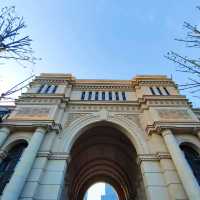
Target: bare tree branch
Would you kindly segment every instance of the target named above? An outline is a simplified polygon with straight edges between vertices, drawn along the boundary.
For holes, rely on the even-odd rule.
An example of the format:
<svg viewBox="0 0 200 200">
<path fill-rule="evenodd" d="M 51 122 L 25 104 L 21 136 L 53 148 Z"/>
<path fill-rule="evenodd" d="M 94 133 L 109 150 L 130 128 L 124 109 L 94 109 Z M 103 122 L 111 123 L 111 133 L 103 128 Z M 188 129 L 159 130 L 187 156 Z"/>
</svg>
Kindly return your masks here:
<svg viewBox="0 0 200 200">
<path fill-rule="evenodd" d="M 179 86 L 181 90 L 190 90 L 190 93 L 198 93 L 200 90 L 200 59 L 195 59 L 185 56 L 183 56 L 173 51 L 169 51 L 165 56 L 167 59 L 175 63 L 177 67 L 177 71 L 185 73 L 189 74 L 188 75 L 188 83 Z M 200 48 L 200 31 L 198 27 L 187 22 L 184 22 L 183 26 L 186 30 L 187 31 L 186 36 L 184 39 L 180 38 L 175 40 L 179 42 L 182 42 L 186 44 L 186 47 L 199 48 Z M 200 12 L 200 6 L 197 6 L 197 8 Z"/>
<path fill-rule="evenodd" d="M 31 36 L 23 35 L 23 31 L 26 27 L 23 17 L 16 16 L 15 7 L 13 6 L 10 7 L 5 7 L 0 10 L 0 58 L 3 59 L 9 59 L 20 60 L 33 63 L 38 59 L 33 56 L 33 51 L 31 47 L 32 39 L 29 37 Z M 10 56 L 10 53 L 12 53 L 12 56 Z"/>
</svg>

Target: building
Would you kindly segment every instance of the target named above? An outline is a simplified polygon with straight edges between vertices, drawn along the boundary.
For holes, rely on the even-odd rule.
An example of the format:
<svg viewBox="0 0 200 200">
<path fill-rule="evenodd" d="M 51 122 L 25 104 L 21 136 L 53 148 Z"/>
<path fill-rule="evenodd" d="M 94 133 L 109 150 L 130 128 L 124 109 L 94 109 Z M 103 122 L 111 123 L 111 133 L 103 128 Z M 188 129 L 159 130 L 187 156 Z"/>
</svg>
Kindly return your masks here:
<svg viewBox="0 0 200 200">
<path fill-rule="evenodd" d="M 180 95 L 177 86 L 171 79 L 164 76 L 137 76 L 131 80 L 79 80 L 68 74 L 42 74 L 32 81 L 27 93 L 22 94 L 16 102 L 16 107 L 9 116 L 0 123 L 0 195 L 2 200 L 81 200 L 89 187 L 96 182 L 107 182 L 115 188 L 120 200 L 173 200 L 177 199 L 188 200 L 200 200 L 200 164 L 199 160 L 200 148 L 200 110 L 192 108 L 190 103 L 185 96 Z"/>
<path fill-rule="evenodd" d="M 117 194 L 115 192 L 111 185 L 107 184 L 105 184 L 105 193 L 106 194 L 102 195 L 101 200 L 118 200 Z"/>
</svg>

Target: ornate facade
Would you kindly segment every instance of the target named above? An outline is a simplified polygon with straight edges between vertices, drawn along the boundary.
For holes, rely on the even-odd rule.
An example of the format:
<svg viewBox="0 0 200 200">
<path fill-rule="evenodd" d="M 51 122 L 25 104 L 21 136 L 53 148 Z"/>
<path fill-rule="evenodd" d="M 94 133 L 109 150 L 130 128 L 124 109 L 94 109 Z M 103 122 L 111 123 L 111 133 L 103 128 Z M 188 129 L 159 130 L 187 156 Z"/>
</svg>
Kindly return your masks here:
<svg viewBox="0 0 200 200">
<path fill-rule="evenodd" d="M 16 102 L 16 106 L 8 118 L 3 120 L 0 124 L 0 200 L 82 200 L 86 191 L 92 184 L 101 181 L 111 184 L 117 192 L 120 200 L 200 200 L 200 111 L 192 108 L 185 96 L 181 96 L 176 85 L 171 79 L 164 76 L 138 76 L 131 80 L 79 80 L 68 74 L 42 74 L 33 80 L 27 92 L 21 95 Z"/>
</svg>

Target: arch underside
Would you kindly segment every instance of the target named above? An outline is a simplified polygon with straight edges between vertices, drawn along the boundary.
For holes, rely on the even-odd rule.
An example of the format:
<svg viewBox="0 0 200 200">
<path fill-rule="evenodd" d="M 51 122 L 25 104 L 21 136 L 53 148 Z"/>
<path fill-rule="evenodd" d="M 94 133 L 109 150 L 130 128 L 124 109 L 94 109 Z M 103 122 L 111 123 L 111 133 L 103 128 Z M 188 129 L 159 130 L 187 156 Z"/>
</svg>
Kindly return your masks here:
<svg viewBox="0 0 200 200">
<path fill-rule="evenodd" d="M 67 175 L 69 184 L 68 195 L 68 199 L 73 200 L 83 200 L 84 195 L 88 188 L 93 184 L 97 182 L 104 182 L 108 183 L 114 187 L 118 194 L 120 200 L 126 200 L 131 198 L 136 200 L 137 194 L 137 188 L 140 183 L 141 179 L 141 175 L 137 165 L 136 160 L 137 154 L 135 149 L 132 144 L 126 136 L 118 130 L 114 128 L 109 125 L 104 123 L 105 124 L 99 124 L 83 133 L 77 140 L 74 144 L 71 151 L 71 159 Z"/>
</svg>

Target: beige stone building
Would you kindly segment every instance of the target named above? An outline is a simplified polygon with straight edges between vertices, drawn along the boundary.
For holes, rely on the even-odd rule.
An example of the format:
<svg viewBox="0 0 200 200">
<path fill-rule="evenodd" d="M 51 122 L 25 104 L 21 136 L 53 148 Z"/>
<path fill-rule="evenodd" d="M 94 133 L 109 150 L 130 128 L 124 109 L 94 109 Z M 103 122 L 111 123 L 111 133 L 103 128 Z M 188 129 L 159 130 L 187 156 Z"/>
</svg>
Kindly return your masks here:
<svg viewBox="0 0 200 200">
<path fill-rule="evenodd" d="M 92 184 L 101 181 L 111 184 L 117 192 L 120 200 L 200 200 L 200 110 L 192 108 L 190 102 L 180 94 L 176 85 L 172 80 L 164 76 L 137 76 L 131 80 L 80 80 L 69 74 L 42 74 L 33 80 L 27 92 L 21 95 L 16 102 L 16 107 L 9 117 L 0 124 L 0 200 L 82 200 L 85 193 Z"/>
</svg>

